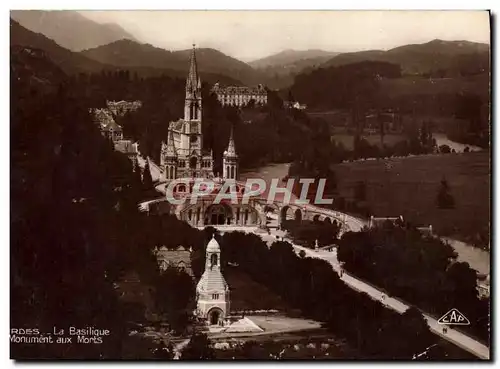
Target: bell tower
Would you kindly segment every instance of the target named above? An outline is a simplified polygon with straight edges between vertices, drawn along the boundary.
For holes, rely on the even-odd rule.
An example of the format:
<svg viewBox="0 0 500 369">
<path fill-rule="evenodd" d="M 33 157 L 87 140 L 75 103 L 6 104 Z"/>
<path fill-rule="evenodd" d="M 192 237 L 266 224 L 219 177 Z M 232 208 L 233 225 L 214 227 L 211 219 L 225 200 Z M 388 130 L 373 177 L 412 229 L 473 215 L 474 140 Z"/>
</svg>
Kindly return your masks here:
<svg viewBox="0 0 500 369">
<path fill-rule="evenodd" d="M 202 149 L 202 132 L 201 128 L 202 120 L 202 106 L 201 85 L 201 81 L 198 74 L 195 49 L 195 45 L 193 43 L 188 77 L 186 83 L 186 89 L 184 113 L 184 119 L 186 126 L 186 132 L 189 136 L 189 153 L 195 151 L 197 155 L 201 155 Z"/>
<path fill-rule="evenodd" d="M 171 180 L 177 178 L 178 155 L 177 154 L 174 143 L 173 131 L 169 129 L 168 141 L 166 145 L 165 142 L 162 142 L 161 151 L 161 166 L 163 169 L 165 180 Z"/>
<path fill-rule="evenodd" d="M 237 180 L 239 175 L 238 170 L 238 156 L 236 153 L 233 135 L 233 127 L 231 127 L 231 131 L 229 140 L 228 147 L 223 154 L 223 179 L 230 179 Z"/>
<path fill-rule="evenodd" d="M 222 325 L 229 313 L 229 288 L 221 272 L 221 248 L 213 235 L 212 238 L 208 244 L 206 250 L 206 259 L 205 270 L 198 283 L 196 291 L 197 295 L 197 314 L 199 318 L 206 319 L 209 325 Z"/>
</svg>

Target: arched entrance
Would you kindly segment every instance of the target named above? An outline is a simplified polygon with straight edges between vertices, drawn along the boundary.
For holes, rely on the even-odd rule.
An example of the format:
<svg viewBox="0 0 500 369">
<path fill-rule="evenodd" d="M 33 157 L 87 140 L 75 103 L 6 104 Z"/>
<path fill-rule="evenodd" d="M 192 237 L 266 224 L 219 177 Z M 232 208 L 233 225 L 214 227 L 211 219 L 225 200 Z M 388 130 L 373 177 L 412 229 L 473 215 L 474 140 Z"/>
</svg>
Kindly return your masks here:
<svg viewBox="0 0 500 369">
<path fill-rule="evenodd" d="M 328 217 L 324 219 L 324 223 L 327 224 L 332 224 L 332 222 L 330 218 Z"/>
<path fill-rule="evenodd" d="M 280 216 L 281 222 L 285 222 L 284 221 L 293 219 L 293 217 L 291 209 L 289 206 L 285 206 L 281 209 L 280 214 Z"/>
<path fill-rule="evenodd" d="M 313 220 L 313 222 L 318 222 L 320 220 L 320 216 L 321 215 L 318 214 L 314 215 Z"/>
<path fill-rule="evenodd" d="M 192 157 L 191 157 L 189 162 L 191 170 L 192 169 L 196 169 L 197 165 L 197 158 L 198 157 L 194 156 Z"/>
<path fill-rule="evenodd" d="M 295 221 L 301 221 L 302 219 L 302 213 L 300 209 L 296 209 L 294 213 L 294 217 Z"/>
<path fill-rule="evenodd" d="M 219 225 L 230 224 L 232 217 L 232 213 L 231 208 L 222 204 L 212 204 L 207 210 L 205 216 L 205 225 Z"/>
<path fill-rule="evenodd" d="M 220 320 L 221 320 L 223 313 L 221 309 L 217 308 L 212 308 L 208 313 L 207 315 L 208 321 L 210 325 L 218 325 Z"/>
</svg>

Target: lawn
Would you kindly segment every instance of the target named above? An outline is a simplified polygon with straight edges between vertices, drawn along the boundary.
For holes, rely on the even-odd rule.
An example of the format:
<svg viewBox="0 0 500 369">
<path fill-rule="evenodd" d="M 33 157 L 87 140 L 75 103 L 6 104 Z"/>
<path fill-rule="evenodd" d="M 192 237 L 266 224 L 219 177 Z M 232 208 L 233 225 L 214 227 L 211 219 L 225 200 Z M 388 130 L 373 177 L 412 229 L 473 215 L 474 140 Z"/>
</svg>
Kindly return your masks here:
<svg viewBox="0 0 500 369">
<path fill-rule="evenodd" d="M 346 133 L 336 133 L 330 137 L 337 143 L 341 143 L 346 149 L 350 150 L 354 150 L 354 135 Z M 384 145 L 389 146 L 393 146 L 399 142 L 403 141 L 407 139 L 405 135 L 401 134 L 395 134 L 389 133 L 384 135 Z M 381 138 L 379 134 L 372 134 L 364 133 L 362 137 L 364 139 L 371 145 L 375 145 L 382 148 Z"/>
<path fill-rule="evenodd" d="M 406 220 L 417 225 L 432 225 L 436 233 L 472 243 L 478 233 L 489 234 L 490 210 L 490 158 L 487 152 L 435 155 L 382 160 L 373 160 L 331 165 L 339 180 L 339 193 L 346 198 L 353 198 L 355 184 L 359 181 L 365 181 L 367 185 L 367 202 L 373 216 L 396 216 L 403 215 Z M 455 209 L 445 210 L 436 208 L 436 199 L 442 178 L 447 180 L 456 204 Z"/>
<path fill-rule="evenodd" d="M 485 73 L 480 75 L 456 78 L 428 78 L 407 76 L 402 78 L 390 79 L 384 79 L 382 82 L 382 89 L 381 93 L 393 98 L 403 95 L 426 95 L 451 94 L 461 93 L 464 94 L 469 93 L 481 95 L 484 99 L 488 99 L 489 93 L 489 75 Z"/>
</svg>

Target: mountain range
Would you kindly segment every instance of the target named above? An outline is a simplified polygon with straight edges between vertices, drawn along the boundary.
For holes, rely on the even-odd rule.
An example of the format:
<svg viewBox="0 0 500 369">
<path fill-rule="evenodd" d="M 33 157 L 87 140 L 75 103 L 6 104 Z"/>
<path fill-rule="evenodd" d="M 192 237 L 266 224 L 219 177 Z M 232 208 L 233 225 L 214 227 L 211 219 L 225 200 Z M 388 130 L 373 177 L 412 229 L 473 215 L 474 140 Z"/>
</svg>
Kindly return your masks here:
<svg viewBox="0 0 500 369">
<path fill-rule="evenodd" d="M 302 50 L 296 50 L 288 49 L 278 53 L 256 60 L 249 62 L 248 64 L 266 75 L 268 81 L 278 87 L 284 87 L 292 84 L 295 76 L 305 71 L 313 69 L 318 67 L 340 53 L 316 49 Z"/>
<path fill-rule="evenodd" d="M 150 45 L 128 40 L 121 40 L 95 48 L 82 51 L 81 55 L 105 64 L 110 64 L 123 68 L 136 67 L 167 68 L 181 72 L 185 75 L 188 72 L 191 50 L 170 51 Z M 200 48 L 196 50 L 196 56 L 200 73 L 208 73 L 224 75 L 248 85 L 255 85 L 262 82 L 263 75 L 247 64 L 224 54 L 217 50 L 209 48 Z"/>
<path fill-rule="evenodd" d="M 89 19 L 75 11 L 13 10 L 10 14 L 11 18 L 15 20 L 24 27 L 34 32 L 43 34 L 54 41 L 61 46 L 72 51 L 78 51 L 103 45 L 119 40 L 124 39 L 136 40 L 137 39 L 118 25 L 113 23 L 100 24 Z"/>
<path fill-rule="evenodd" d="M 259 69 L 277 67 L 295 65 L 303 63 L 309 63 L 314 60 L 321 63 L 321 61 L 325 62 L 340 53 L 316 49 L 302 50 L 296 50 L 288 49 L 278 53 L 259 59 L 247 63 L 254 68 Z"/>
<path fill-rule="evenodd" d="M 147 63 L 142 63 L 142 65 L 128 66 L 121 63 L 114 64 L 100 61 L 87 57 L 84 53 L 71 51 L 59 45 L 54 41 L 42 34 L 33 32 L 25 28 L 11 18 L 10 23 L 10 35 L 11 57 L 14 48 L 25 48 L 42 51 L 45 57 L 49 59 L 66 74 L 71 75 L 81 73 L 98 73 L 102 71 L 110 71 L 122 69 L 127 69 L 141 76 L 150 76 L 167 75 L 171 77 L 185 78 L 186 74 L 184 70 L 169 68 L 169 64 L 156 68 Z M 211 83 L 219 82 L 229 84 L 241 85 L 240 81 L 232 78 L 224 74 L 219 74 L 202 71 L 200 73 L 204 81 Z M 125 42 L 136 43 L 133 41 L 122 41 Z M 184 66 L 187 70 L 188 63 Z M 17 52 L 13 56 L 18 57 Z"/>
<path fill-rule="evenodd" d="M 10 64 L 12 87 L 11 94 L 23 94 L 19 89 L 25 88 L 29 88 L 33 91 L 49 91 L 54 90 L 58 83 L 63 82 L 66 77 L 65 73 L 47 57 L 43 50 L 30 48 L 30 47 L 16 45 L 11 47 L 10 58 Z"/>
<path fill-rule="evenodd" d="M 59 68 L 67 74 L 100 72 L 102 70 L 126 69 L 144 76 L 165 74 L 169 76 L 184 78 L 188 69 L 191 50 L 170 51 L 137 41 L 134 37 L 116 25 L 103 25 L 87 19 L 81 14 L 71 11 L 12 11 L 10 15 L 20 21 L 11 20 L 10 42 L 12 46 L 19 45 L 41 50 Z M 458 73 L 447 73 L 451 70 L 464 71 L 464 64 L 474 75 L 479 71 L 489 72 L 490 45 L 465 41 L 450 41 L 434 40 L 427 43 L 397 47 L 387 51 L 375 50 L 346 53 L 339 53 L 315 49 L 307 50 L 285 50 L 261 59 L 246 63 L 211 48 L 203 48 L 197 49 L 198 66 L 203 80 L 210 83 L 254 86 L 261 83 L 273 89 L 283 89 L 292 85 L 296 76 L 309 73 L 315 69 L 333 67 L 363 61 L 382 61 L 400 65 L 404 75 L 424 75 L 439 72 L 443 75 L 454 75 Z"/>
<path fill-rule="evenodd" d="M 394 48 L 387 51 L 375 50 L 339 54 L 320 66 L 324 68 L 327 67 L 344 65 L 364 61 L 382 61 L 400 65 L 402 69 L 402 74 L 423 74 L 442 69 L 454 68 L 458 62 L 465 58 L 470 59 L 471 55 L 478 58 L 478 62 L 484 63 L 485 60 L 489 60 L 489 44 L 477 43 L 466 41 L 445 41 L 436 39 L 427 43 L 406 45 Z"/>
<path fill-rule="evenodd" d="M 98 72 L 109 67 L 97 61 L 90 59 L 79 53 L 73 52 L 59 45 L 54 41 L 42 34 L 33 32 L 27 29 L 11 18 L 10 23 L 10 47 L 17 46 L 29 47 L 35 49 L 43 50 L 47 57 L 51 59 L 61 70 L 68 74 L 73 74 L 83 72 Z"/>
</svg>

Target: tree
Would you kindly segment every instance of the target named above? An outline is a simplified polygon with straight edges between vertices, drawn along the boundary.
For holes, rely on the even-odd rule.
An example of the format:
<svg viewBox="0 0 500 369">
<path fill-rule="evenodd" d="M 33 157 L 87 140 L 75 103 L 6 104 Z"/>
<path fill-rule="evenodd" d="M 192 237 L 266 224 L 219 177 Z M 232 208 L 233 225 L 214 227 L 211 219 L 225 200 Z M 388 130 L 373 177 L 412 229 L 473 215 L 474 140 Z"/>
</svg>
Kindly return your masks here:
<svg viewBox="0 0 500 369">
<path fill-rule="evenodd" d="M 127 330 L 126 323 L 132 314 L 125 304 L 121 303 L 113 286 L 125 272 L 133 270 L 127 258 L 140 258 L 140 250 L 133 247 L 137 234 L 135 228 L 124 226 L 124 221 L 138 215 L 137 209 L 119 206 L 126 202 L 127 189 L 131 186 L 133 173 L 131 164 L 124 155 L 115 151 L 107 140 L 103 138 L 88 112 L 91 101 L 79 93 L 73 81 L 67 81 L 55 91 L 42 96 L 18 95 L 24 91 L 19 88 L 11 100 L 12 164 L 16 169 L 12 174 L 11 263 L 14 282 L 11 289 L 11 326 L 29 325 L 45 331 L 57 324 L 65 325 L 105 327 L 113 333 L 100 345 L 53 345 L 49 347 L 37 345 L 12 345 L 12 355 L 18 359 L 54 358 L 116 359 L 123 356 L 122 349 Z"/>
<path fill-rule="evenodd" d="M 181 360 L 211 360 L 215 359 L 215 352 L 207 336 L 203 333 L 194 333 L 191 338 L 189 342 L 181 354 Z"/>
<path fill-rule="evenodd" d="M 420 140 L 422 148 L 425 153 L 432 152 L 433 150 L 433 140 L 431 126 L 431 122 L 425 121 L 423 121 L 421 126 L 420 133 Z"/>
<path fill-rule="evenodd" d="M 134 165 L 133 180 L 132 187 L 133 191 L 137 193 L 138 195 L 141 193 L 142 187 L 142 180 L 141 169 L 138 163 L 138 161 L 136 161 Z"/>
<path fill-rule="evenodd" d="M 401 315 L 402 321 L 402 329 L 405 339 L 403 340 L 408 347 L 408 352 L 417 353 L 421 350 L 425 349 L 433 339 L 432 334 L 429 329 L 428 323 L 418 309 L 414 307 L 410 307 Z"/>
<path fill-rule="evenodd" d="M 154 359 L 165 360 L 170 360 L 174 358 L 174 354 L 175 354 L 173 346 L 170 341 L 167 345 L 162 339 L 157 347 L 153 349 L 153 355 Z"/>
<path fill-rule="evenodd" d="M 448 290 L 452 295 L 447 297 L 451 307 L 471 307 L 477 300 L 478 295 L 477 286 L 477 272 L 471 268 L 469 264 L 465 262 L 456 262 L 449 267 L 446 273 L 448 286 Z"/>
<path fill-rule="evenodd" d="M 186 327 L 189 322 L 189 318 L 186 314 L 189 305 L 193 300 L 195 293 L 195 289 L 193 281 L 189 275 L 185 271 L 180 271 L 175 267 L 169 267 L 160 275 L 159 275 L 155 284 L 155 295 L 156 305 L 158 309 L 165 317 L 175 331 L 182 332 Z"/>
<path fill-rule="evenodd" d="M 444 177 L 441 182 L 440 187 L 437 198 L 437 204 L 440 209 L 451 209 L 455 207 L 455 201 L 452 195 L 451 195 L 449 186 L 446 179 Z"/>
<path fill-rule="evenodd" d="M 142 181 L 143 185 L 143 189 L 148 192 L 153 190 L 154 189 L 153 184 L 153 182 L 150 170 L 149 160 L 147 160 L 146 163 L 146 165 L 144 169 Z"/>
<path fill-rule="evenodd" d="M 440 145 L 439 148 L 439 152 L 444 154 L 448 154 L 451 153 L 451 149 L 450 146 L 446 145 Z"/>
</svg>

